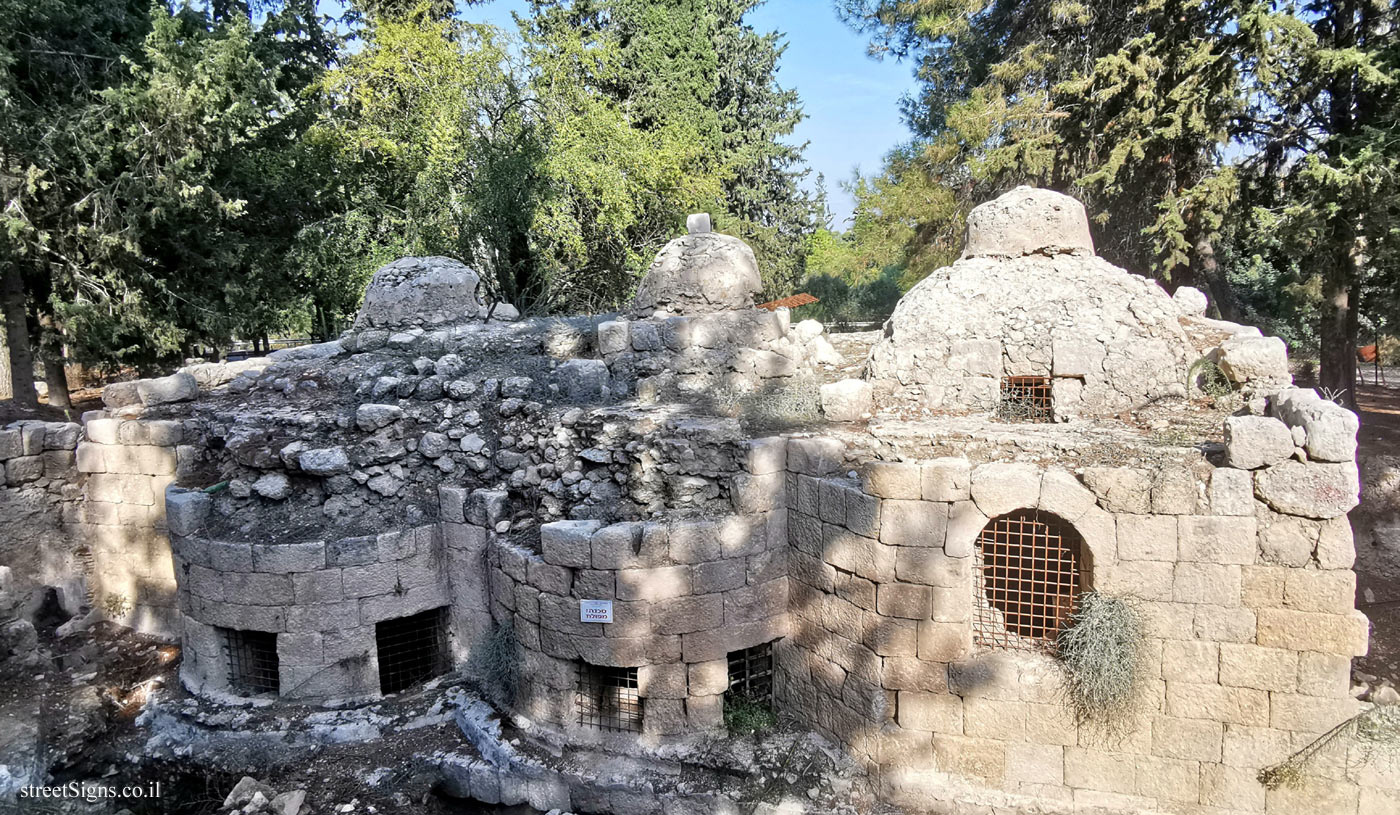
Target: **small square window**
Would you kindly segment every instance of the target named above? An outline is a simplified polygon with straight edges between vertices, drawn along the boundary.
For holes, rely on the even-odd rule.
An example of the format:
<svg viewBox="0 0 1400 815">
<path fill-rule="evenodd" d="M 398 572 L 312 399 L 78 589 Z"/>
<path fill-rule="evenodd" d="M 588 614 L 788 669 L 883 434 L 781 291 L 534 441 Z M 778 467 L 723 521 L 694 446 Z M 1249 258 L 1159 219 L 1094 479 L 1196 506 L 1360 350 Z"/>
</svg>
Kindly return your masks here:
<svg viewBox="0 0 1400 815">
<path fill-rule="evenodd" d="M 1039 422 L 1049 422 L 1053 420 L 1052 388 L 1049 377 L 1033 376 L 1014 376 L 1002 378 L 1000 398 L 997 414 L 1000 418 L 1010 421 Z"/>
<path fill-rule="evenodd" d="M 773 673 L 772 642 L 728 653 L 728 692 L 753 702 L 769 705 L 772 703 L 772 679 Z"/>
<path fill-rule="evenodd" d="M 268 632 L 219 628 L 229 666 L 229 685 L 238 693 L 245 695 L 254 695 L 279 692 L 279 664 L 277 650 L 277 634 Z"/>
<path fill-rule="evenodd" d="M 445 672 L 447 668 L 446 608 L 438 608 L 407 617 L 384 621 L 376 624 L 376 639 L 381 694 L 397 693 Z"/>
<path fill-rule="evenodd" d="M 581 726 L 621 732 L 641 732 L 643 703 L 639 694 L 638 669 L 595 666 L 580 662 L 578 669 L 577 703 L 579 714 L 578 721 Z"/>
</svg>

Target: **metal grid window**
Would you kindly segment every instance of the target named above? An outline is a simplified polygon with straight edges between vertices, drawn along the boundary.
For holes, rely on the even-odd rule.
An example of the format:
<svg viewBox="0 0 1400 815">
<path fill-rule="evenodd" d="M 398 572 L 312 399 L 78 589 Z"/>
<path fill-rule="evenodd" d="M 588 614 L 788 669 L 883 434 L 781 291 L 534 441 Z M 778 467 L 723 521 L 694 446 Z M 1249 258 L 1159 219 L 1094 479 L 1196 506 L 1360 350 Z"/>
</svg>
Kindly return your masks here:
<svg viewBox="0 0 1400 815">
<path fill-rule="evenodd" d="M 1021 510 L 992 520 L 980 533 L 975 552 L 975 590 L 974 639 L 981 644 L 998 647 L 1047 650 L 1053 647 L 1058 633 L 1073 611 L 1075 600 L 1081 592 L 1082 541 L 1072 527 L 1058 517 L 1035 510 Z"/>
<path fill-rule="evenodd" d="M 605 730 L 625 732 L 642 732 L 643 702 L 639 694 L 638 669 L 595 666 L 581 662 L 578 666 L 578 686 L 577 695 L 578 723 L 582 726 Z"/>
<path fill-rule="evenodd" d="M 773 672 L 772 643 L 767 643 L 728 653 L 728 689 L 730 693 L 755 702 L 771 705 L 772 697 L 772 678 Z"/>
<path fill-rule="evenodd" d="M 445 672 L 447 668 L 446 608 L 438 608 L 407 617 L 384 621 L 376 624 L 376 640 L 379 669 L 380 689 L 383 694 L 397 693 Z"/>
<path fill-rule="evenodd" d="M 236 692 L 247 695 L 279 692 L 279 664 L 277 652 L 277 634 L 267 632 L 219 628 L 229 666 L 229 684 Z"/>
<path fill-rule="evenodd" d="M 1002 379 L 998 415 L 1005 419 L 1017 421 L 1048 422 L 1053 420 L 1052 391 L 1051 381 L 1048 377 L 1034 376 L 1011 376 Z"/>
</svg>

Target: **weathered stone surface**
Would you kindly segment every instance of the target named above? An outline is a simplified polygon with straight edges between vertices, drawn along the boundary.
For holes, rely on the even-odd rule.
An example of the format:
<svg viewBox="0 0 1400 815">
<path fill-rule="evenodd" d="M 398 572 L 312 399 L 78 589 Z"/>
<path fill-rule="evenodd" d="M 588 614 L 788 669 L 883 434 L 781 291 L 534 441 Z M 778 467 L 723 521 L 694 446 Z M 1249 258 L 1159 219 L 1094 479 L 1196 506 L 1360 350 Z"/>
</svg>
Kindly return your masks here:
<svg viewBox="0 0 1400 815">
<path fill-rule="evenodd" d="M 858 421 L 868 416 L 873 411 L 872 388 L 867 381 L 856 379 L 847 379 L 834 383 L 820 385 L 820 399 L 823 412 L 830 421 L 839 422 L 851 422 Z"/>
<path fill-rule="evenodd" d="M 981 465 L 971 472 L 971 495 L 979 510 L 987 516 L 993 518 L 1021 508 L 1035 508 L 1038 504 L 1041 487 L 1041 474 L 1038 468 L 1031 464 L 998 462 Z"/>
<path fill-rule="evenodd" d="M 1013 257 L 1032 254 L 1069 254 L 1092 255 L 1094 251 L 1084 206 L 1073 198 L 1053 191 L 1021 186 L 974 208 L 968 215 L 964 258 L 987 257 Z"/>
<path fill-rule="evenodd" d="M 796 438 L 788 440 L 787 449 L 787 466 L 789 471 L 812 476 L 826 475 L 838 469 L 844 461 L 845 446 L 838 440 L 826 437 Z"/>
<path fill-rule="evenodd" d="M 332 447 L 304 451 L 298 457 L 298 464 L 303 471 L 310 475 L 325 476 L 331 476 L 348 473 L 351 467 L 348 455 L 343 447 Z"/>
<path fill-rule="evenodd" d="M 1184 315 L 1197 317 L 1204 316 L 1208 306 L 1208 300 L 1205 294 L 1195 287 L 1187 286 L 1179 286 L 1172 295 L 1172 299 L 1180 311 Z"/>
<path fill-rule="evenodd" d="M 478 296 L 479 276 L 459 261 L 444 257 L 406 257 L 382 266 L 372 277 L 355 323 L 356 330 L 440 324 L 484 316 L 486 305 Z"/>
<path fill-rule="evenodd" d="M 403 410 L 397 406 L 381 404 L 362 404 L 356 408 L 356 422 L 359 429 L 369 432 L 382 428 L 403 417 Z"/>
<path fill-rule="evenodd" d="M 260 496 L 273 500 L 283 500 L 290 496 L 292 491 L 289 480 L 286 475 L 276 472 L 270 472 L 262 475 L 252 484 L 252 490 Z"/>
<path fill-rule="evenodd" d="M 741 240 L 731 236 L 711 232 L 688 235 L 671 241 L 658 254 L 640 284 L 632 305 L 633 312 L 639 316 L 648 316 L 659 311 L 675 314 L 692 314 L 752 308 L 754 295 L 761 291 L 762 285 L 753 251 Z"/>
<path fill-rule="evenodd" d="M 1311 461 L 1344 462 L 1354 460 L 1356 451 L 1356 437 L 1360 422 L 1355 413 L 1329 400 L 1322 399 L 1311 389 L 1287 389 L 1270 398 L 1269 405 L 1270 414 L 1277 417 L 1291 428 L 1303 430 L 1303 445 Z"/>
<path fill-rule="evenodd" d="M 1355 463 L 1305 463 L 1287 461 L 1255 473 L 1255 491 L 1257 496 L 1276 511 L 1310 518 L 1329 519 L 1343 515 L 1358 504 L 1360 487 L 1358 471 Z"/>
<path fill-rule="evenodd" d="M 1240 385 L 1249 385 L 1256 390 L 1290 384 L 1292 378 L 1288 371 L 1286 346 L 1281 339 L 1274 337 L 1236 335 L 1226 339 L 1219 347 L 1217 363 L 1224 374 L 1233 382 Z"/>
<path fill-rule="evenodd" d="M 1291 457 L 1294 450 L 1293 438 L 1288 426 L 1278 419 L 1262 416 L 1229 416 L 1224 421 L 1224 434 L 1228 466 L 1235 468 L 1249 470 L 1272 465 Z"/>
<path fill-rule="evenodd" d="M 197 398 L 199 391 L 197 380 L 190 374 L 181 372 L 164 377 L 153 379 L 140 380 L 136 383 L 138 394 L 143 405 L 150 406 L 187 401 Z"/>
<path fill-rule="evenodd" d="M 609 395 L 610 374 L 605 362 L 601 360 L 571 359 L 561 363 L 556 370 L 556 376 L 561 388 L 561 395 L 571 402 L 586 404 L 605 400 Z"/>
</svg>

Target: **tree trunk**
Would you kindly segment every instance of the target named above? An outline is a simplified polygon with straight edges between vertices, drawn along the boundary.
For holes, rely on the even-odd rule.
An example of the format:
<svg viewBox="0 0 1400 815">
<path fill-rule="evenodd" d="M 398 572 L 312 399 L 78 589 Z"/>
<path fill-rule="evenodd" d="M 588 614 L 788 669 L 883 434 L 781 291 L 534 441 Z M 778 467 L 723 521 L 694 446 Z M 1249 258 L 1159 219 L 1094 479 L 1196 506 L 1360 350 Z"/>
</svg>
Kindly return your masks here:
<svg viewBox="0 0 1400 815">
<path fill-rule="evenodd" d="M 49 405 L 66 410 L 72 407 L 65 365 L 65 352 L 62 332 L 57 326 L 52 316 L 45 314 L 40 317 L 39 324 L 40 342 L 39 347 L 40 355 L 44 368 L 44 375 L 48 390 L 47 401 Z"/>
<path fill-rule="evenodd" d="M 0 329 L 0 400 L 13 399 L 13 393 L 12 376 L 10 368 L 10 361 L 9 346 L 6 336 L 6 332 Z"/>
<path fill-rule="evenodd" d="M 1240 322 L 1241 312 L 1228 281 L 1219 267 L 1214 248 L 1213 242 L 1209 237 L 1201 236 L 1194 241 L 1193 248 L 1197 278 L 1206 291 L 1220 318 L 1228 321 Z"/>
<path fill-rule="evenodd" d="M 48 389 L 48 405 L 65 410 L 71 409 L 71 399 L 64 362 L 61 356 L 57 357 L 46 356 L 44 360 L 45 378 Z"/>
<path fill-rule="evenodd" d="M 3 310 L 7 343 L 10 359 L 10 374 L 14 401 L 18 404 L 33 408 L 38 407 L 38 395 L 35 387 L 33 355 L 28 324 L 26 298 L 20 270 L 14 263 L 7 263 L 0 281 L 0 306 Z"/>
<path fill-rule="evenodd" d="M 1323 301 L 1321 306 L 1319 387 L 1354 411 L 1356 405 L 1356 341 L 1359 321 L 1352 300 L 1353 290 L 1359 288 L 1361 252 L 1356 242 L 1352 242 L 1344 251 L 1338 251 L 1332 268 L 1324 279 Z"/>
</svg>

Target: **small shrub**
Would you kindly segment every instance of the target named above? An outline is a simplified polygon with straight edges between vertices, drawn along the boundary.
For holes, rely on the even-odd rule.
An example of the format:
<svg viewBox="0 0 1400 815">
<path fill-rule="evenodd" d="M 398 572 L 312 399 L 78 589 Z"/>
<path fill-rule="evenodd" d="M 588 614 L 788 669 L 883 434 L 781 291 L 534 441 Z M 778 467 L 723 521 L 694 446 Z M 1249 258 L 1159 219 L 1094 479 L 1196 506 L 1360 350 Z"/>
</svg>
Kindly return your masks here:
<svg viewBox="0 0 1400 815">
<path fill-rule="evenodd" d="M 735 693 L 725 695 L 724 708 L 724 719 L 726 727 L 732 735 L 748 735 L 770 730 L 776 726 L 778 721 L 777 716 L 767 704 Z"/>
<path fill-rule="evenodd" d="M 1378 705 L 1342 722 L 1316 738 L 1281 762 L 1261 770 L 1258 776 L 1259 782 L 1269 789 L 1300 786 L 1310 763 L 1328 748 L 1349 742 L 1362 747 L 1363 756 L 1376 751 L 1394 753 L 1400 750 L 1400 705 Z"/>
<path fill-rule="evenodd" d="M 518 687 L 520 666 L 516 640 L 511 622 L 495 623 L 490 630 L 472 650 L 468 660 L 467 671 L 491 701 L 501 708 L 510 708 L 514 703 Z"/>
<path fill-rule="evenodd" d="M 1122 736 L 1132 728 L 1136 708 L 1148 679 L 1143 624 L 1138 610 L 1127 600 L 1090 591 L 1080 595 L 1076 608 L 1057 639 L 1057 652 L 1066 677 L 1067 700 L 1079 724 L 1095 725 L 1113 736 Z"/>
<path fill-rule="evenodd" d="M 102 607 L 105 616 L 110 619 L 119 620 L 125 617 L 132 610 L 132 603 L 127 596 L 117 593 L 109 593 L 103 597 Z"/>
<path fill-rule="evenodd" d="M 1187 381 L 1188 391 L 1194 390 L 1213 399 L 1217 399 L 1228 396 L 1234 392 L 1234 386 L 1215 361 L 1203 356 L 1190 366 L 1187 375 Z"/>
</svg>

